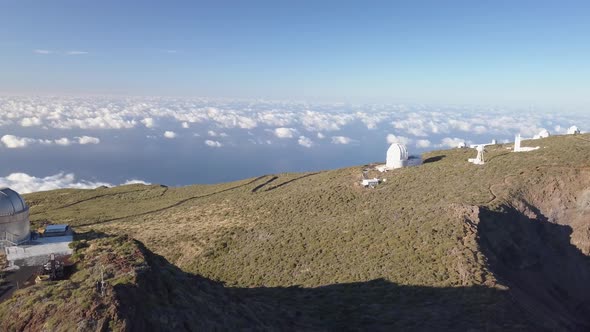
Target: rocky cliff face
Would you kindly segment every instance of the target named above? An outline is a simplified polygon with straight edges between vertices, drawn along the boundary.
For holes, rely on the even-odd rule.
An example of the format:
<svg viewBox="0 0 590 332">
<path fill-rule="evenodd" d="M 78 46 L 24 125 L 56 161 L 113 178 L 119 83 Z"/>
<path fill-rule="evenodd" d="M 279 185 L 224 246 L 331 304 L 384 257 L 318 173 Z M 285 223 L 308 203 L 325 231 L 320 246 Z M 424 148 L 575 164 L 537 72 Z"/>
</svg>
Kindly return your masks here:
<svg viewBox="0 0 590 332">
<path fill-rule="evenodd" d="M 487 258 L 490 269 L 502 283 L 510 287 L 510 293 L 514 300 L 537 320 L 545 328 L 556 330 L 574 330 L 581 331 L 590 329 L 590 257 L 588 257 L 590 245 L 590 169 L 569 169 L 550 173 L 546 177 L 528 179 L 529 185 L 515 189 L 511 197 L 506 197 L 506 202 L 493 209 L 484 206 L 473 221 L 477 223 L 479 247 Z"/>
</svg>

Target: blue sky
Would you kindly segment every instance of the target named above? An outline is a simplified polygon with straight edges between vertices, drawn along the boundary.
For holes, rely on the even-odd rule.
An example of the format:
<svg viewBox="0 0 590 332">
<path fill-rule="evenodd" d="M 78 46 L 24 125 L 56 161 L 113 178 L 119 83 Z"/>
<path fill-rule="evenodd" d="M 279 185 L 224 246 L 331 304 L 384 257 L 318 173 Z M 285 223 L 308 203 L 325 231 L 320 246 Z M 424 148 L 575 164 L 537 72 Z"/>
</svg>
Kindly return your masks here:
<svg viewBox="0 0 590 332">
<path fill-rule="evenodd" d="M 556 109 L 584 110 L 590 103 L 590 4 L 586 1 L 361 1 L 354 2 L 340 1 L 25 1 L 0 1 L 0 92 L 8 94 L 99 94 L 158 96 L 193 96 L 293 100 L 361 102 L 396 102 L 525 106 Z"/>
</svg>

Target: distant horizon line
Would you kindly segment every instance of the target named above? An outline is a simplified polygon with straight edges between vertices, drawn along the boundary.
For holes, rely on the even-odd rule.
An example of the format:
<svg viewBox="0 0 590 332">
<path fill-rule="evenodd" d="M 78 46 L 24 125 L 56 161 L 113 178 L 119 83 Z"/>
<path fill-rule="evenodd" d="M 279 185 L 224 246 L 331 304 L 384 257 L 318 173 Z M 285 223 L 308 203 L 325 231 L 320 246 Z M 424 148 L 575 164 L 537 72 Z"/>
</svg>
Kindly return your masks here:
<svg viewBox="0 0 590 332">
<path fill-rule="evenodd" d="M 488 103 L 477 103 L 421 102 L 405 100 L 376 102 L 378 101 L 363 101 L 321 100 L 294 98 L 295 99 L 279 98 L 255 97 L 230 97 L 187 95 L 172 95 L 109 93 L 76 93 L 66 92 L 58 93 L 40 92 L 34 93 L 12 92 L 4 91 L 0 90 L 0 97 L 7 98 L 14 97 L 37 98 L 98 98 L 129 99 L 178 100 L 198 100 L 204 102 L 210 101 L 215 102 L 225 101 L 244 102 L 259 102 L 275 104 L 283 103 L 296 104 L 327 105 L 338 106 L 338 105 L 349 106 L 402 106 L 456 108 L 471 108 L 482 109 L 489 108 L 490 111 L 501 110 L 536 111 L 559 111 L 580 112 L 590 109 L 590 105 L 580 106 L 576 106 L 536 105 L 532 104 L 527 106 L 521 105 L 492 104 Z"/>
</svg>

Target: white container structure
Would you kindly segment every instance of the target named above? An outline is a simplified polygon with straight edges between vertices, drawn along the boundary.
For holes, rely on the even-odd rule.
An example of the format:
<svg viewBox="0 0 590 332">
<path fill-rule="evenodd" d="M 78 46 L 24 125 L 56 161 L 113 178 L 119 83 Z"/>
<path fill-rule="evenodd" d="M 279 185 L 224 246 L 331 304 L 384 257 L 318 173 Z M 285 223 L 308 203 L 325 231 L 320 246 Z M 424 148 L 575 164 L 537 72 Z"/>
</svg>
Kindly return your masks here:
<svg viewBox="0 0 590 332">
<path fill-rule="evenodd" d="M 527 152 L 537 150 L 541 148 L 539 147 L 521 147 L 521 135 L 519 134 L 518 133 L 515 137 L 514 149 L 513 152 Z"/>
<path fill-rule="evenodd" d="M 497 140 L 496 139 L 492 139 L 491 143 L 477 144 L 472 144 L 468 147 L 476 149 L 480 146 L 483 146 L 485 148 L 487 146 L 495 145 L 497 144 Z"/>
<path fill-rule="evenodd" d="M 380 182 L 379 179 L 375 178 L 371 179 L 364 179 L 361 181 L 361 185 L 365 187 L 373 188 L 377 186 L 379 183 Z"/>
</svg>

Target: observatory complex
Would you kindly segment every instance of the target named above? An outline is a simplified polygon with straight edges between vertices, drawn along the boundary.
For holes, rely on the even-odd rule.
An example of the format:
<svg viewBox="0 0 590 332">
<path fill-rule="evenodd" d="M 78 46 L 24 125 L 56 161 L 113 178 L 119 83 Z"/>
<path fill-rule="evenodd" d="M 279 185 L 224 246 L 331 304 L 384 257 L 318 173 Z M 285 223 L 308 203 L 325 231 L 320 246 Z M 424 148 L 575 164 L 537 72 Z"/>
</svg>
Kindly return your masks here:
<svg viewBox="0 0 590 332">
<path fill-rule="evenodd" d="M 22 244 L 30 240 L 30 232 L 29 209 L 22 197 L 16 192 L 8 188 L 0 188 L 0 248 Z"/>
<path fill-rule="evenodd" d="M 9 188 L 0 188 L 0 247 L 4 252 L 9 263 L 9 269 L 15 266 L 38 266 L 47 262 L 47 258 L 51 255 L 58 256 L 72 255 L 72 249 L 68 246 L 73 240 L 73 232 L 68 225 L 48 225 L 38 231 L 33 232 L 34 236 L 31 236 L 29 213 L 29 208 L 22 197 L 16 192 Z"/>
</svg>

